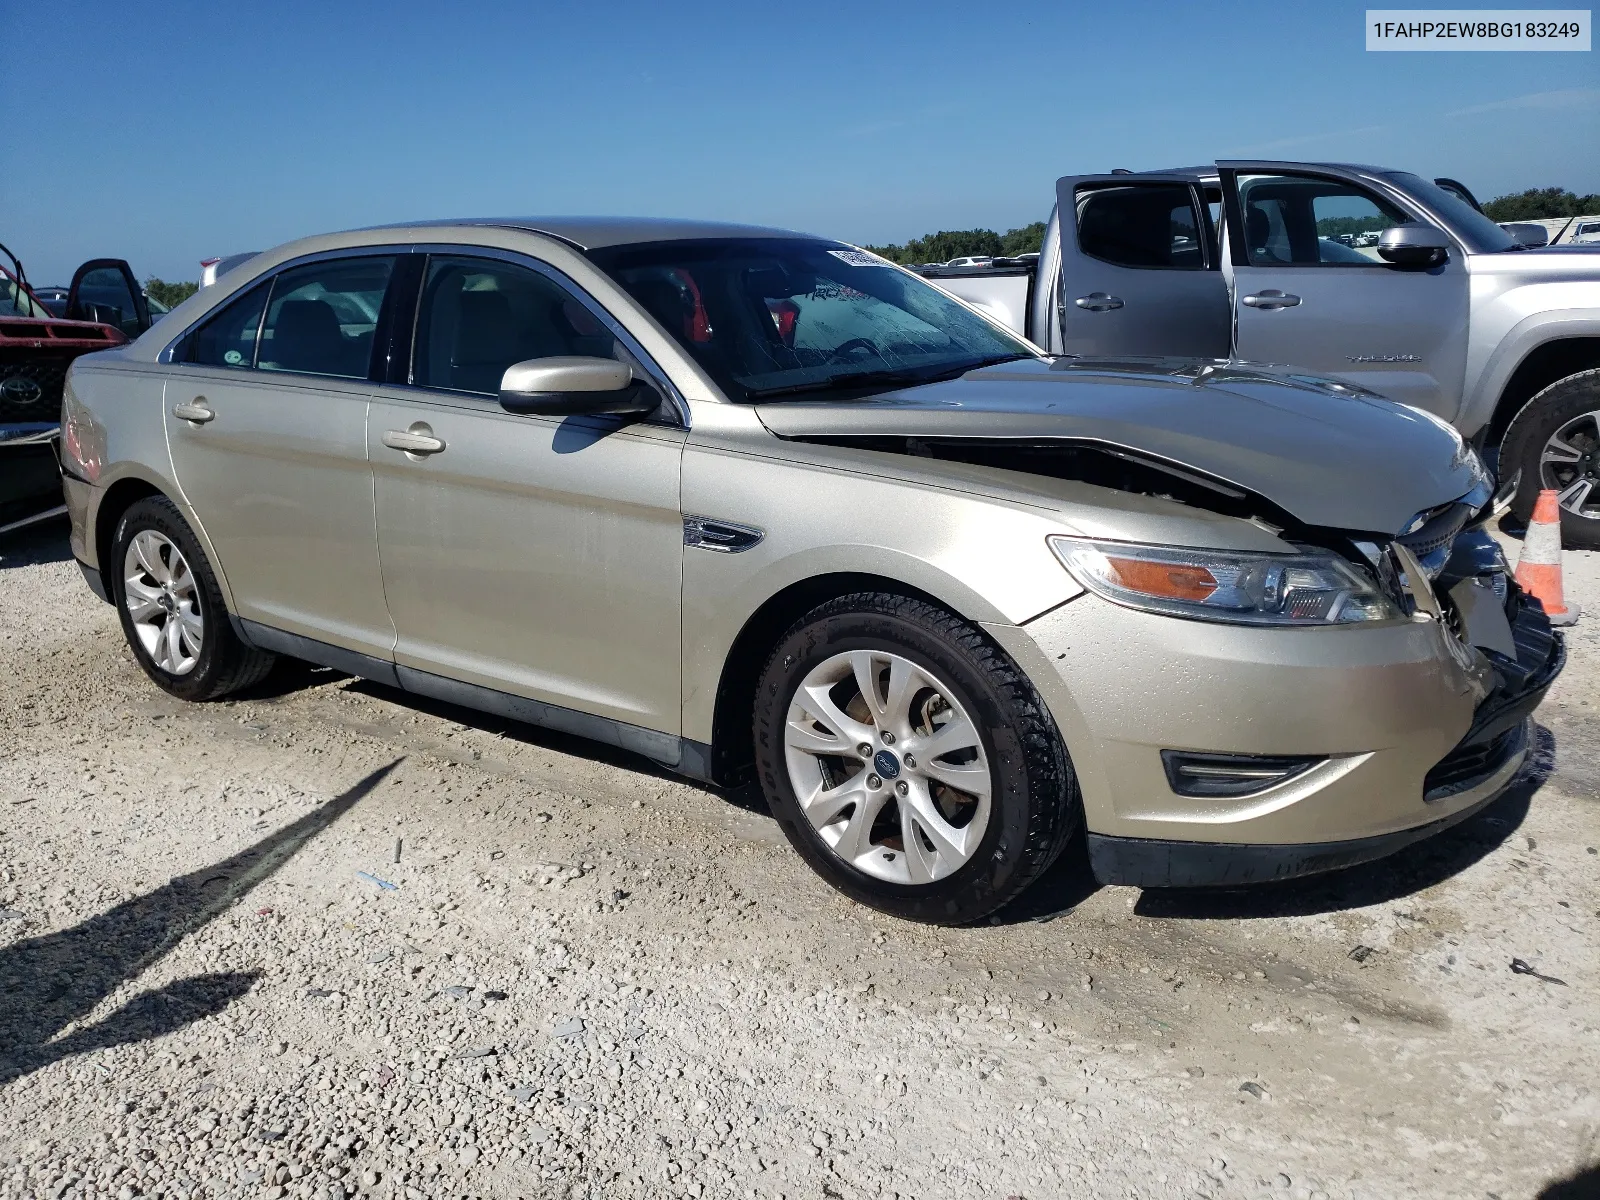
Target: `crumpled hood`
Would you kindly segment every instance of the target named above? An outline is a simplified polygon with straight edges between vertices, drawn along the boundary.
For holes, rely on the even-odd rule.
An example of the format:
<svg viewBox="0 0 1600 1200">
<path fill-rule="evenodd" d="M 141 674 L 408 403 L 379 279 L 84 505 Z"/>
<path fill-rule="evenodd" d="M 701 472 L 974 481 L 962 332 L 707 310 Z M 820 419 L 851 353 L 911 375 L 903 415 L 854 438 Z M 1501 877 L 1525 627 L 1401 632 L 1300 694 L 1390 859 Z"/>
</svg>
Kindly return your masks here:
<svg viewBox="0 0 1600 1200">
<path fill-rule="evenodd" d="M 1256 494 L 1308 525 L 1384 535 L 1398 534 L 1416 513 L 1461 498 L 1483 479 L 1481 463 L 1455 432 L 1435 419 L 1351 385 L 1251 363 L 1165 359 L 1079 360 L 1012 362 L 974 371 L 958 379 L 846 401 L 770 401 L 756 410 L 767 429 L 784 438 L 916 437 L 1067 439 L 1136 452 L 1200 472 Z"/>
</svg>

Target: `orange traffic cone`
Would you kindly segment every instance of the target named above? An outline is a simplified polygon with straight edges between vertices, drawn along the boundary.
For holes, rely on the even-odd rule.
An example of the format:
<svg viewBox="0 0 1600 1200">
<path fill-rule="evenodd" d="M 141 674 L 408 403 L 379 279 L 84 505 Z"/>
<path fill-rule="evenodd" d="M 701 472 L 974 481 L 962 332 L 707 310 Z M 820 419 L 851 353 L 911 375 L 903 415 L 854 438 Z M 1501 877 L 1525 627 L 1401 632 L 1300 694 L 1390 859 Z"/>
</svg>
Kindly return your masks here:
<svg viewBox="0 0 1600 1200">
<path fill-rule="evenodd" d="M 1540 493 L 1526 531 L 1515 574 L 1516 581 L 1523 590 L 1540 601 L 1552 625 L 1565 626 L 1575 623 L 1579 615 L 1578 606 L 1564 603 L 1562 586 L 1560 512 L 1555 489 L 1544 489 Z"/>
</svg>

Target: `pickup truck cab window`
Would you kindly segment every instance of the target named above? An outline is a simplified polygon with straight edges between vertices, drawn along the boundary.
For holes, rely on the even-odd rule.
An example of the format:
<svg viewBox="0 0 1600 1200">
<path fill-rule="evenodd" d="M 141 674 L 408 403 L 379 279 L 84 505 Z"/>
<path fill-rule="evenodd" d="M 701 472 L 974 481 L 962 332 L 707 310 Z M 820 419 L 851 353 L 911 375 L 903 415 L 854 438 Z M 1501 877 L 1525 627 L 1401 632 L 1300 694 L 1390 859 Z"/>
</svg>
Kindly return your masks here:
<svg viewBox="0 0 1600 1200">
<path fill-rule="evenodd" d="M 1251 265 L 1332 265 L 1383 266 L 1376 250 L 1377 236 L 1385 229 L 1408 222 L 1410 218 L 1392 203 L 1343 180 L 1299 175 L 1240 175 L 1238 182 L 1246 248 Z"/>
<path fill-rule="evenodd" d="M 730 238 L 639 243 L 590 251 L 590 257 L 635 299 L 737 403 L 790 394 L 882 391 L 955 375 L 989 363 L 1035 355 L 1025 343 L 918 278 L 870 254 L 837 243 L 803 238 Z"/>
<path fill-rule="evenodd" d="M 395 261 L 393 255 L 328 260 L 285 271 L 275 278 L 260 336 L 257 363 L 259 369 L 355 379 L 367 379 L 371 364 L 374 332 Z"/>
<path fill-rule="evenodd" d="M 7 274 L 0 272 L 0 316 L 46 319 L 51 315 L 45 307 L 33 298 L 27 289 Z"/>
<path fill-rule="evenodd" d="M 1184 184 L 1150 184 L 1081 189 L 1076 198 L 1079 244 L 1085 255 L 1124 267 L 1188 270 L 1204 270 L 1207 265 L 1203 249 L 1204 235 L 1202 222 L 1196 211 L 1192 189 Z"/>
<path fill-rule="evenodd" d="M 432 256 L 429 261 L 421 298 L 413 356 L 412 383 L 419 387 L 492 395 L 497 394 L 506 367 L 530 359 L 558 356 L 618 358 L 617 338 L 581 303 L 553 280 L 531 269 L 498 260 L 467 256 Z"/>
</svg>

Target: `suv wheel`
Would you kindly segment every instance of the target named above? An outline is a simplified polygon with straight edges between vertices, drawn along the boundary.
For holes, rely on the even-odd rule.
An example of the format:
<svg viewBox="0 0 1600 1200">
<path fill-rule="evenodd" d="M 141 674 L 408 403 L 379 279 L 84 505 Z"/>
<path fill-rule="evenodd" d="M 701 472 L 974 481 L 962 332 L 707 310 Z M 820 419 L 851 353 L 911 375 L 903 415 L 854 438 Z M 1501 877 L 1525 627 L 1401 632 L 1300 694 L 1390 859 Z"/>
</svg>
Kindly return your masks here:
<svg viewBox="0 0 1600 1200">
<path fill-rule="evenodd" d="M 1051 864 L 1081 823 L 1081 801 L 1065 747 L 1039 695 L 1010 659 L 968 623 L 925 602 L 887 594 L 857 594 L 833 601 L 808 613 L 788 631 L 770 658 L 759 681 L 754 720 L 757 767 L 768 802 L 792 844 L 822 876 L 853 899 L 902 918 L 960 925 L 987 916 L 1020 894 Z"/>
<path fill-rule="evenodd" d="M 1521 470 L 1522 478 L 1513 505 L 1513 512 L 1524 522 L 1530 519 L 1540 489 L 1557 490 L 1564 544 L 1580 548 L 1600 548 L 1600 369 L 1578 373 L 1549 386 L 1526 405 L 1513 420 L 1502 443 L 1502 470 Z"/>
<path fill-rule="evenodd" d="M 271 668 L 275 656 L 246 646 L 232 630 L 216 579 L 194 535 L 173 504 L 164 497 L 150 497 L 132 504 L 118 523 L 106 572 L 125 635 L 142 670 L 164 690 L 184 700 L 199 701 L 216 698 L 261 680 Z"/>
</svg>

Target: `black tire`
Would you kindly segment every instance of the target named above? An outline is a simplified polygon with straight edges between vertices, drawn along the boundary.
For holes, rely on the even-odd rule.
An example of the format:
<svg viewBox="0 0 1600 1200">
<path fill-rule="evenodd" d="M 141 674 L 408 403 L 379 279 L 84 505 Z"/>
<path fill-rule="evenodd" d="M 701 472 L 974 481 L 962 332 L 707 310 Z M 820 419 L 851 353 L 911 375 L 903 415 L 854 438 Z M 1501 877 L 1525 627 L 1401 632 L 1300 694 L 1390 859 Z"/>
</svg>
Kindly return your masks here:
<svg viewBox="0 0 1600 1200">
<path fill-rule="evenodd" d="M 120 517 L 113 536 L 110 561 L 101 564 L 128 643 L 140 667 L 163 690 L 180 699 L 199 702 L 218 698 L 262 680 L 271 669 L 276 656 L 245 645 L 234 632 L 214 573 L 195 535 L 169 499 L 154 495 L 135 502 Z M 128 603 L 124 565 L 130 544 L 139 533 L 149 530 L 162 535 L 176 546 L 188 564 L 195 581 L 195 600 L 202 622 L 201 644 L 192 669 L 177 675 L 160 667 L 137 635 Z"/>
<path fill-rule="evenodd" d="M 804 615 L 779 641 L 759 679 L 753 717 L 756 766 L 768 803 L 791 843 L 821 876 L 855 901 L 904 919 L 947 925 L 969 924 L 993 913 L 1018 896 L 1052 864 L 1082 824 L 1082 802 L 1066 748 L 1039 694 L 1007 655 L 969 623 L 924 601 L 889 594 L 861 593 L 833 600 Z M 862 649 L 893 653 L 940 678 L 978 728 L 991 768 L 992 807 L 987 828 L 970 860 L 944 878 L 921 884 L 893 883 L 867 875 L 830 849 L 803 813 L 785 761 L 785 731 L 791 698 L 810 670 L 839 653 Z"/>
<path fill-rule="evenodd" d="M 1540 489 L 1559 485 L 1559 481 L 1543 478 L 1540 458 L 1550 438 L 1570 422 L 1591 413 L 1600 412 L 1600 369 L 1593 369 L 1561 379 L 1536 395 L 1513 419 L 1502 442 L 1500 464 L 1502 477 L 1520 469 L 1522 478 L 1511 510 L 1524 524 L 1530 519 Z M 1561 525 L 1564 544 L 1576 548 L 1600 549 L 1600 516 L 1589 517 L 1561 509 Z M 1592 503 L 1600 507 L 1600 427 L 1583 447 L 1592 455 L 1586 463 L 1576 465 L 1573 469 L 1587 471 L 1596 482 Z"/>
</svg>

